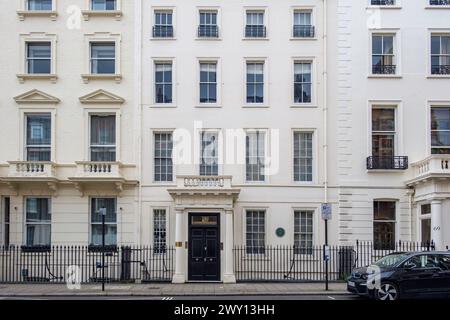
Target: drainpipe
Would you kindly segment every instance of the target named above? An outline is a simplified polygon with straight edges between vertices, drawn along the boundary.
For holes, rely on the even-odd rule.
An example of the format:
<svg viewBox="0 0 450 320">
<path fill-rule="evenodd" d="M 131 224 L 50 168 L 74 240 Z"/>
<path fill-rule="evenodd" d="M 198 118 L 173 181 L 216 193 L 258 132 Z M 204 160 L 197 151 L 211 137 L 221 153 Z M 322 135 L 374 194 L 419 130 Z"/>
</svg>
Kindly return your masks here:
<svg viewBox="0 0 450 320">
<path fill-rule="evenodd" d="M 142 146 L 143 148 L 142 139 L 143 131 L 142 108 L 142 74 L 141 70 L 142 58 L 142 0 L 136 1 L 137 5 L 135 7 L 135 31 L 134 29 L 135 44 L 134 48 L 135 52 L 135 58 L 136 62 L 135 67 L 135 81 L 136 85 L 135 94 L 135 98 L 137 122 L 137 139 L 136 144 L 138 148 L 137 156 L 138 168 L 138 192 L 137 215 L 135 218 L 136 224 L 136 244 L 140 245 L 142 241 L 142 173 L 143 175 L 142 166 L 143 161 L 142 156 Z"/>
<path fill-rule="evenodd" d="M 328 110 L 327 87 L 328 76 L 327 71 L 327 0 L 323 0 L 323 158 L 324 192 L 324 203 L 328 203 L 328 167 L 327 169 L 328 161 L 328 129 L 327 125 L 328 119 Z"/>
</svg>

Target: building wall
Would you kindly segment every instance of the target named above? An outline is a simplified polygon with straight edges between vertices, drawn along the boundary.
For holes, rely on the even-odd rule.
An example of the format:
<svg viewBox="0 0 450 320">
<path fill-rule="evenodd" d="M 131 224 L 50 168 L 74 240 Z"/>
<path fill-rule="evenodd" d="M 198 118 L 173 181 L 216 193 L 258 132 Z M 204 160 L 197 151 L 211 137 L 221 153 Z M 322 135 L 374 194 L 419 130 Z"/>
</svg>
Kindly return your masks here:
<svg viewBox="0 0 450 320">
<path fill-rule="evenodd" d="M 368 6 L 369 1 L 353 1 L 339 0 L 329 2 L 329 51 L 327 52 L 329 64 L 329 88 L 328 95 L 330 103 L 330 155 L 329 167 L 331 172 L 330 181 L 340 186 L 339 216 L 340 221 L 339 240 L 345 242 L 357 239 L 371 240 L 372 236 L 373 199 L 393 199 L 397 201 L 397 240 L 420 240 L 414 228 L 417 221 L 411 221 L 412 217 L 417 218 L 410 210 L 408 190 L 405 182 L 414 177 L 414 168 L 410 165 L 409 169 L 404 171 L 367 171 L 366 166 L 366 158 L 371 155 L 371 135 L 370 104 L 380 104 L 385 103 L 397 105 L 397 156 L 408 156 L 410 164 L 430 156 L 429 103 L 434 100 L 449 101 L 448 89 L 449 79 L 432 79 L 429 75 L 429 50 L 430 44 L 429 29 L 448 29 L 449 10 L 427 9 L 425 1 L 401 1 L 401 5 L 396 9 L 382 9 Z M 389 78 L 369 77 L 371 48 L 370 30 L 377 32 L 397 32 L 398 42 L 398 66 L 401 70 L 399 76 Z"/>
<path fill-rule="evenodd" d="M 200 120 L 204 129 L 279 129 L 280 139 L 280 164 L 278 172 L 268 178 L 267 183 L 245 183 L 245 164 L 224 165 L 221 174 L 232 176 L 233 186 L 241 190 L 235 205 L 234 215 L 235 244 L 245 244 L 243 211 L 247 208 L 266 208 L 266 244 L 292 244 L 293 208 L 305 208 L 315 210 L 317 226 L 317 243 L 323 242 L 323 232 L 318 209 L 324 198 L 323 184 L 324 180 L 323 137 L 323 20 L 322 1 L 313 0 L 297 1 L 286 0 L 275 3 L 271 1 L 197 1 L 193 2 L 152 0 L 142 2 L 142 57 L 140 70 L 142 70 L 142 155 L 143 159 L 142 184 L 142 203 L 141 238 L 143 242 L 151 241 L 152 215 L 151 208 L 160 206 L 169 207 L 171 224 L 175 223 L 173 201 L 166 189 L 175 185 L 153 182 L 153 132 L 163 129 L 186 129 L 193 135 L 195 122 Z M 302 184 L 293 182 L 292 155 L 292 129 L 309 129 L 314 131 L 314 182 Z M 266 75 L 268 103 L 263 107 L 245 107 L 245 58 L 264 58 L 268 67 Z M 292 98 L 293 58 L 314 58 L 314 72 L 315 102 L 309 107 L 294 107 Z M 202 59 L 218 58 L 221 98 L 220 106 L 213 108 L 203 107 L 198 104 L 198 60 Z M 174 60 L 175 94 L 176 103 L 169 107 L 161 107 L 154 104 L 153 89 L 153 60 L 170 59 Z M 291 40 L 293 7 L 312 7 L 317 35 L 314 40 Z M 244 33 L 245 8 L 266 8 L 268 38 L 264 40 L 245 40 Z M 199 8 L 219 8 L 220 40 L 200 40 L 196 37 Z M 174 10 L 175 40 L 152 40 L 153 9 L 169 8 Z M 198 165 L 176 165 L 175 175 L 198 175 Z M 286 236 L 279 238 L 274 235 L 277 227 L 286 228 Z M 169 233 L 171 242 L 175 241 L 172 225 Z"/>
<path fill-rule="evenodd" d="M 116 149 L 120 150 L 117 160 L 124 164 L 123 173 L 128 180 L 137 180 L 137 162 L 138 136 L 134 130 L 136 104 L 134 100 L 135 81 L 134 76 L 134 8 L 133 1 L 121 1 L 122 18 L 118 20 L 114 17 L 92 17 L 87 21 L 76 14 L 89 8 L 86 0 L 56 0 L 57 17 L 53 20 L 49 17 L 27 17 L 21 22 L 16 11 L 21 9 L 22 1 L 16 1 L 1 1 L 0 6 L 3 26 L 0 30 L 0 37 L 3 48 L 0 70 L 0 85 L 2 93 L 0 97 L 0 177 L 8 177 L 8 161 L 24 160 L 23 141 L 23 110 L 34 112 L 50 111 L 54 114 L 53 131 L 52 159 L 56 164 L 56 174 L 59 181 L 56 193 L 52 197 L 52 244 L 88 244 L 89 196 L 97 194 L 112 196 L 117 195 L 117 190 L 108 183 L 99 185 L 83 184 L 83 188 L 88 189 L 83 196 L 68 179 L 76 175 L 75 161 L 88 161 L 88 124 L 87 115 L 89 111 L 102 112 L 116 111 L 120 128 Z M 23 72 L 24 57 L 22 36 L 40 33 L 51 35 L 55 40 L 55 54 L 54 58 L 57 78 L 55 83 L 49 80 L 30 80 L 20 83 L 16 75 Z M 94 34 L 104 37 L 111 34 L 120 39 L 120 51 L 116 52 L 120 62 L 120 71 L 123 79 L 118 84 L 113 80 L 92 80 L 85 84 L 81 76 L 87 73 L 88 60 L 87 37 Z M 11 188 L 5 183 L 0 183 L 0 195 L 11 195 L 11 243 L 22 244 L 23 206 L 25 195 L 52 195 L 51 191 L 46 184 L 20 183 Z M 118 197 L 118 206 L 124 209 L 117 213 L 121 222 L 119 238 L 125 243 L 135 243 L 135 213 L 137 206 L 137 195 L 134 187 L 125 187 L 122 197 Z M 35 88 L 60 100 L 59 104 L 17 104 L 13 98 Z M 100 89 L 124 98 L 124 104 L 81 104 L 79 98 Z"/>
</svg>

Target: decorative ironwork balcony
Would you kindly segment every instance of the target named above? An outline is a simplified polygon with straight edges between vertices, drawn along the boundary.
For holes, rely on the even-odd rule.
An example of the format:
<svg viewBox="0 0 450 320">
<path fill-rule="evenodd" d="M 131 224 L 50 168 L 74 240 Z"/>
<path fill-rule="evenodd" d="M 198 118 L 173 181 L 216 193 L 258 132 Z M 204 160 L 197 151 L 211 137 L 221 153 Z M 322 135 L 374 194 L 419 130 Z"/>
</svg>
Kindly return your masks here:
<svg viewBox="0 0 450 320">
<path fill-rule="evenodd" d="M 370 170 L 404 170 L 408 169 L 408 156 L 395 156 L 389 157 L 371 156 L 367 158 L 367 169 Z"/>
<path fill-rule="evenodd" d="M 371 0 L 371 5 L 384 6 L 395 5 L 395 0 Z"/>
<path fill-rule="evenodd" d="M 450 65 L 433 65 L 431 68 L 431 73 L 434 75 L 450 75 Z"/>
<path fill-rule="evenodd" d="M 450 0 L 430 0 L 430 5 L 435 6 L 450 6 Z"/>
<path fill-rule="evenodd" d="M 293 28 L 293 36 L 296 38 L 313 38 L 315 35 L 315 27 L 310 25 L 295 25 Z"/>
<path fill-rule="evenodd" d="M 372 72 L 373 74 L 388 75 L 395 75 L 396 73 L 396 65 L 373 65 L 372 68 Z"/>
<path fill-rule="evenodd" d="M 198 37 L 201 38 L 218 38 L 219 36 L 219 29 L 217 25 L 200 25 L 198 28 Z"/>
<path fill-rule="evenodd" d="M 28 179 L 32 180 L 35 179 L 56 179 L 56 173 L 55 164 L 52 162 L 30 161 L 10 161 L 9 171 L 8 178 L 15 178 L 23 180 Z"/>
<path fill-rule="evenodd" d="M 245 28 L 245 37 L 248 38 L 265 38 L 266 36 L 266 27 L 262 25 L 247 25 Z"/>
<path fill-rule="evenodd" d="M 173 26 L 167 25 L 156 25 L 158 26 L 153 26 L 153 37 L 156 38 L 173 38 L 174 32 Z"/>
</svg>

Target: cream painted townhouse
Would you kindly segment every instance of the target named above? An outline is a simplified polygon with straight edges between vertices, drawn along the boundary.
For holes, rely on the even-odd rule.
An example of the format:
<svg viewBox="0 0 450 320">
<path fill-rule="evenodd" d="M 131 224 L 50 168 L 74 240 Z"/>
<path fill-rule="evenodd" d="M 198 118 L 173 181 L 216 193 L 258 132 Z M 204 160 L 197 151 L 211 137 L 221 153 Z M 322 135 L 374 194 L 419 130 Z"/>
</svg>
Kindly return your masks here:
<svg viewBox="0 0 450 320">
<path fill-rule="evenodd" d="M 354 246 L 357 241 L 370 241 L 375 251 L 395 250 L 398 242 L 432 243 L 440 250 L 450 245 L 449 185 L 450 123 L 450 20 L 450 2 L 443 0 L 250 0 L 246 1 L 230 0 L 21 0 L 0 4 L 1 20 L 0 37 L 4 47 L 1 61 L 0 146 L 1 244 L 21 246 L 29 251 L 61 245 L 99 246 L 102 242 L 101 208 L 106 210 L 105 242 L 111 246 L 149 246 L 148 256 L 121 258 L 122 263 L 138 262 L 148 276 L 153 264 L 174 282 L 215 281 L 230 283 L 253 277 L 253 272 L 267 268 L 284 280 L 306 263 L 322 262 L 317 250 L 325 243 L 325 224 L 321 216 L 321 204 L 330 203 L 333 217 L 328 222 L 328 242 L 333 245 Z M 289 258 L 281 271 L 274 267 L 276 260 L 272 246 L 288 248 Z M 335 251 L 338 261 L 344 261 L 340 251 Z"/>
</svg>

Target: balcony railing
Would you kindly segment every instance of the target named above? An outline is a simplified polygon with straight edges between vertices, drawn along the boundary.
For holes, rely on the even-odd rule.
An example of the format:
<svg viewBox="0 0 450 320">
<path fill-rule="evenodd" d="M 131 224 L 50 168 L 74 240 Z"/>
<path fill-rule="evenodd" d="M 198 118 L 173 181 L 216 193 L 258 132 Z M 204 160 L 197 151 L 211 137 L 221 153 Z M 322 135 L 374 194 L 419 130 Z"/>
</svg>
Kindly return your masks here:
<svg viewBox="0 0 450 320">
<path fill-rule="evenodd" d="M 434 175 L 442 176 L 442 175 L 450 177 L 450 155 L 433 155 L 425 159 L 411 164 L 411 166 L 414 170 L 414 180 L 419 180 L 422 178 L 426 178 L 427 176 Z"/>
<path fill-rule="evenodd" d="M 310 25 L 295 25 L 293 28 L 293 36 L 296 38 L 313 38 L 315 35 L 315 27 Z"/>
<path fill-rule="evenodd" d="M 395 5 L 395 0 L 371 0 L 371 5 L 385 6 L 394 5 Z"/>
<path fill-rule="evenodd" d="M 408 169 L 408 157 L 406 156 L 378 157 L 380 156 L 371 156 L 367 158 L 367 169 L 370 170 L 404 170 Z"/>
<path fill-rule="evenodd" d="M 153 27 L 153 37 L 156 38 L 172 38 L 174 34 L 174 31 L 173 26 L 167 25 L 158 25 Z"/>
<path fill-rule="evenodd" d="M 266 27 L 262 25 L 247 25 L 245 28 L 245 37 L 248 38 L 265 38 L 266 36 Z"/>
<path fill-rule="evenodd" d="M 10 161 L 9 172 L 9 177 L 14 178 L 56 178 L 56 172 L 54 163 L 50 162 L 42 162 L 38 161 L 34 162 L 30 161 Z"/>
<path fill-rule="evenodd" d="M 219 36 L 219 29 L 217 25 L 200 25 L 198 28 L 198 37 L 201 38 L 218 38 Z"/>
<path fill-rule="evenodd" d="M 430 5 L 435 6 L 450 6 L 450 0 L 430 0 Z"/>
<path fill-rule="evenodd" d="M 396 73 L 396 65 L 373 65 L 372 68 L 372 72 L 373 74 L 390 75 L 395 75 Z"/>
<path fill-rule="evenodd" d="M 231 176 L 177 176 L 177 188 L 195 188 L 209 189 L 207 188 L 222 189 L 231 188 Z"/>
<path fill-rule="evenodd" d="M 431 68 L 431 73 L 434 75 L 450 75 L 450 65 L 433 65 Z"/>
<path fill-rule="evenodd" d="M 116 162 L 77 162 L 77 178 L 120 178 L 121 176 L 120 163 Z"/>
</svg>

